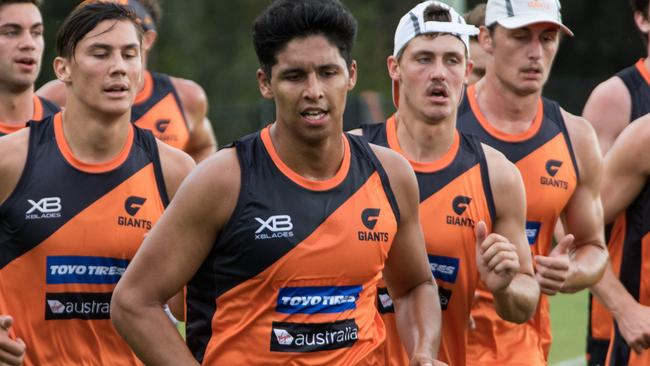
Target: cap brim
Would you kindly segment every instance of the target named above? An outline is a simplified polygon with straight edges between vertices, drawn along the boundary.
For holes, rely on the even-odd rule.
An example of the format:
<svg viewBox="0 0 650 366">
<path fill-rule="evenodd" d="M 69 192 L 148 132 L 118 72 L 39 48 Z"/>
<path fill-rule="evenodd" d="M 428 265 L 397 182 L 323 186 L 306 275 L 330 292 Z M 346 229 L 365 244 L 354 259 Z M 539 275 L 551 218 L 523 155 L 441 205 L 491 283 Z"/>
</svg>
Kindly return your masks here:
<svg viewBox="0 0 650 366">
<path fill-rule="evenodd" d="M 532 24 L 541 23 L 550 23 L 556 25 L 565 33 L 570 36 L 574 36 L 574 33 L 567 27 L 553 18 L 541 15 L 542 16 L 516 16 L 498 20 L 497 22 L 502 26 L 509 29 L 514 29 L 524 27 Z"/>
</svg>

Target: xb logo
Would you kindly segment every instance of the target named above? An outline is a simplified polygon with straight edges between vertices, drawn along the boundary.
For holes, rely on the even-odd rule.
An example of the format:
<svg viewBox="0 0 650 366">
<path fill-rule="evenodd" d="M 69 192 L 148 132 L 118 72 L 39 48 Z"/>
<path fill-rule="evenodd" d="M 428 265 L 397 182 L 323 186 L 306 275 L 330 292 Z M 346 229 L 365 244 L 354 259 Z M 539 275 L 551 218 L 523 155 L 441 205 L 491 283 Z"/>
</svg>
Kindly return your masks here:
<svg viewBox="0 0 650 366">
<path fill-rule="evenodd" d="M 361 216 L 364 226 L 370 230 L 373 230 L 376 225 L 380 211 L 380 209 L 376 208 L 368 208 L 363 211 Z"/>
<path fill-rule="evenodd" d="M 552 177 L 554 177 L 557 173 L 560 167 L 562 166 L 563 162 L 558 160 L 556 160 L 550 159 L 552 160 L 548 160 L 545 167 L 548 174 Z"/>
<path fill-rule="evenodd" d="M 127 213 L 131 216 L 135 216 L 147 199 L 145 198 L 135 196 L 131 196 L 126 199 L 126 200 L 124 204 L 124 207 Z"/>
<path fill-rule="evenodd" d="M 293 225 L 291 221 L 291 217 L 287 215 L 277 215 L 269 217 L 266 221 L 258 217 L 255 217 L 255 220 L 261 224 L 255 233 L 258 234 L 267 229 L 272 232 L 284 232 L 289 231 L 293 229 Z"/>
<path fill-rule="evenodd" d="M 60 212 L 62 208 L 61 203 L 61 199 L 58 197 L 48 197 L 40 200 L 36 202 L 30 199 L 26 200 L 33 206 L 25 214 L 30 214 L 37 210 L 41 213 L 51 213 Z"/>
<path fill-rule="evenodd" d="M 155 126 L 156 130 L 160 133 L 164 133 L 168 127 L 171 121 L 172 120 L 166 119 L 162 119 L 155 122 Z"/>
<path fill-rule="evenodd" d="M 460 216 L 461 215 L 466 211 L 468 205 L 471 203 L 472 199 L 471 197 L 463 196 L 456 196 L 453 201 L 452 203 L 452 207 L 455 213 Z"/>
</svg>

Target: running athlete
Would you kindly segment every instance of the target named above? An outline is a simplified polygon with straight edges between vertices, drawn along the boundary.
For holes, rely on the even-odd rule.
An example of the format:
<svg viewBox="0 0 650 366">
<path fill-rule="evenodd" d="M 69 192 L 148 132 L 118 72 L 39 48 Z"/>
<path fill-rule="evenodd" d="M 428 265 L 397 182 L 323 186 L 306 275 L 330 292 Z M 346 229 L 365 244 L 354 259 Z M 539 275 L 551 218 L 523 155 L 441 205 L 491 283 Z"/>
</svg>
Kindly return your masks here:
<svg viewBox="0 0 650 366">
<path fill-rule="evenodd" d="M 138 86 L 139 90 L 132 108 L 131 121 L 141 128 L 151 130 L 156 138 L 188 153 L 195 161 L 199 162 L 214 152 L 217 144 L 211 124 L 207 117 L 207 110 L 208 106 L 207 97 L 203 89 L 193 81 L 146 70 L 144 75 L 142 84 Z M 162 11 L 159 0 L 98 0 L 96 1 L 116 2 L 133 8 L 144 30 L 143 41 L 143 58 L 145 69 L 148 54 L 157 39 L 157 28 L 162 16 Z M 42 87 L 36 93 L 64 106 L 66 102 L 64 85 L 55 79 Z"/>
<path fill-rule="evenodd" d="M 622 70 L 612 77 L 596 87 L 588 99 L 582 115 L 591 122 L 597 133 L 603 155 L 607 152 L 623 129 L 630 123 L 650 112 L 650 58 L 647 57 Z M 590 366 L 604 365 L 606 355 L 612 333 L 612 316 L 597 299 L 592 298 L 590 309 L 587 344 L 587 357 Z M 608 229 L 608 246 L 610 257 L 610 264 L 603 277 L 603 281 L 616 281 L 620 268 L 620 258 L 625 237 L 624 225 L 625 215 L 620 215 Z M 644 40 L 646 48 L 650 50 L 650 42 L 648 36 L 650 32 L 649 0 L 632 0 L 631 4 L 634 11 L 634 20 Z M 627 326 L 635 327 L 644 323 L 648 323 L 646 327 L 650 329 L 650 319 L 644 316 L 638 304 L 627 312 L 619 314 L 619 317 L 628 317 L 631 321 L 619 320 L 618 325 L 624 335 L 632 334 L 632 329 L 622 329 Z M 612 286 L 621 287 L 620 283 Z M 638 308 L 639 312 L 631 311 Z"/>
<path fill-rule="evenodd" d="M 0 314 L 11 315 L 16 321 L 6 316 L 0 318 L 0 360 L 6 364 L 47 365 L 141 365 L 136 357 L 114 329 L 109 319 L 112 290 L 149 230 L 157 221 L 168 201 L 194 164 L 189 156 L 156 140 L 150 132 L 130 124 L 130 112 L 142 71 L 141 55 L 141 28 L 134 14 L 122 5 L 95 3 L 77 7 L 64 22 L 57 37 L 57 57 L 54 62 L 55 74 L 66 85 L 67 107 L 64 111 L 0 139 L 0 300 Z"/>
<path fill-rule="evenodd" d="M 357 67 L 350 55 L 356 31 L 356 20 L 338 0 L 281 0 L 273 2 L 254 22 L 253 40 L 261 67 L 256 73 L 262 96 L 275 101 L 277 121 L 261 131 L 243 138 L 203 163 L 184 184 L 165 216 L 150 234 L 116 290 L 113 300 L 113 322 L 141 359 L 148 365 L 235 365 L 383 365 L 376 351 L 384 341 L 386 330 L 375 306 L 377 282 L 383 274 L 394 298 L 401 335 L 413 365 L 442 365 L 436 359 L 440 337 L 440 306 L 427 260 L 417 210 L 417 182 L 406 160 L 388 149 L 370 146 L 362 137 L 342 134 L 342 117 L 347 93 L 355 86 Z M 163 300 L 187 284 L 187 347 L 159 308 Z"/>
<path fill-rule="evenodd" d="M 648 320 L 650 316 L 650 288 L 648 284 L 649 272 L 647 263 L 649 262 L 648 244 L 650 229 L 648 218 L 650 211 L 650 187 L 648 179 L 650 175 L 649 153 L 647 147 L 650 140 L 650 116 L 645 115 L 624 129 L 607 154 L 605 160 L 602 192 L 605 220 L 608 224 L 618 217 L 623 216 L 621 229 L 623 240 L 620 244 L 620 273 L 618 277 L 609 269 L 598 284 L 592 287 L 592 292 L 614 316 L 615 320 L 606 361 L 602 365 L 623 366 L 638 366 L 650 364 L 650 326 Z"/>
<path fill-rule="evenodd" d="M 479 32 L 477 27 L 466 25 L 462 17 L 450 6 L 436 1 L 425 1 L 410 10 L 401 20 L 396 31 L 394 52 L 388 59 L 388 69 L 394 84 L 394 96 L 397 112 L 384 123 L 362 126 L 363 134 L 373 143 L 393 149 L 408 159 L 416 173 L 420 194 L 420 213 L 430 266 L 438 285 L 443 317 L 442 337 L 439 358 L 451 365 L 465 365 L 465 339 L 467 335 L 469 313 L 479 277 L 485 283 L 496 299 L 497 312 L 506 320 L 523 324 L 533 315 L 539 296 L 539 287 L 534 277 L 531 257 L 525 234 L 525 194 L 519 171 L 503 155 L 474 137 L 456 132 L 457 106 L 462 98 L 464 84 L 472 69 L 467 58 L 470 36 Z M 386 345 L 386 365 L 408 365 L 409 361 L 399 339 L 388 294 L 380 287 L 378 303 L 388 330 Z"/>
<path fill-rule="evenodd" d="M 481 46 L 480 47 L 477 34 L 470 37 L 470 50 L 469 54 L 473 65 L 471 70 L 471 74 L 468 78 L 468 84 L 474 84 L 485 75 L 485 65 L 489 56 Z M 485 24 L 485 4 L 478 4 L 463 16 L 465 20 L 469 24 L 479 27 Z"/>
<path fill-rule="evenodd" d="M 560 292 L 571 293 L 592 285 L 600 279 L 607 262 L 607 253 L 604 243 L 599 181 L 602 167 L 601 157 L 593 129 L 587 121 L 564 111 L 557 103 L 542 97 L 542 91 L 558 49 L 562 32 L 573 35 L 562 23 L 559 2 L 555 0 L 488 0 L 486 10 L 486 26 L 482 27 L 479 40 L 483 48 L 491 55 L 484 78 L 467 90 L 465 99 L 459 110 L 458 129 L 476 135 L 484 142 L 500 151 L 520 169 L 526 189 L 527 209 L 526 234 L 533 253 L 537 279 L 543 294 L 533 319 L 522 325 L 511 324 L 499 318 L 494 309 L 492 296 L 481 286 L 477 303 L 471 312 L 477 328 L 469 333 L 468 365 L 546 365 L 551 339 L 548 300 L 546 296 Z M 561 216 L 565 222 L 568 234 L 561 238 L 556 246 L 552 248 L 552 237 L 556 223 Z"/>
<path fill-rule="evenodd" d="M 42 18 L 39 9 L 40 1 L 34 0 L 0 0 L 0 137 L 23 128 L 28 120 L 40 120 L 58 111 L 58 107 L 51 102 L 34 94 L 34 85 L 40 70 L 44 46 Z"/>
</svg>

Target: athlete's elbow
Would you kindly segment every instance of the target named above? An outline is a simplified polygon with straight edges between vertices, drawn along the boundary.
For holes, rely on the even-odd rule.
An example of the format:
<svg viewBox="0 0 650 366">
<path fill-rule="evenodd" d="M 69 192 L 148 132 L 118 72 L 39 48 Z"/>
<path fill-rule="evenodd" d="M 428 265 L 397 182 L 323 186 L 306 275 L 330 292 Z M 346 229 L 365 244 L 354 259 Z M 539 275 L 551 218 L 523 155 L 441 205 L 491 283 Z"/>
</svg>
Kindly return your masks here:
<svg viewBox="0 0 650 366">
<path fill-rule="evenodd" d="M 113 293 L 110 306 L 110 317 L 113 324 L 118 331 L 122 333 L 124 328 L 135 319 L 137 319 L 139 313 L 137 303 L 133 297 L 128 294 L 132 291 L 118 284 Z"/>
</svg>

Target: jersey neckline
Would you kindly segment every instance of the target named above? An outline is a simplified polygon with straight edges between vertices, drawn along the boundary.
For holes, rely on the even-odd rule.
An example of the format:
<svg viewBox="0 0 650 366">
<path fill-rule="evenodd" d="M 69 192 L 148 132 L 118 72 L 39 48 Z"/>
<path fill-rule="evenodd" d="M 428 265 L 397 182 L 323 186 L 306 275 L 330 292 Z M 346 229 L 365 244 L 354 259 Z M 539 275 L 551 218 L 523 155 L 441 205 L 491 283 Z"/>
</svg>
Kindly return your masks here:
<svg viewBox="0 0 650 366">
<path fill-rule="evenodd" d="M 141 90 L 137 94 L 134 101 L 134 105 L 140 104 L 144 102 L 150 98 L 153 92 L 153 78 L 151 73 L 146 69 L 143 76 L 144 80 L 144 84 Z"/>
<path fill-rule="evenodd" d="M 415 172 L 430 173 L 442 170 L 450 165 L 457 155 L 460 144 L 460 137 L 457 129 L 454 129 L 454 135 L 452 144 L 449 150 L 440 158 L 431 162 L 421 162 L 412 160 L 406 156 L 399 143 L 396 130 L 397 126 L 395 115 L 394 113 L 386 122 L 387 139 L 388 147 L 397 152 L 408 160 Z"/>
<path fill-rule="evenodd" d="M 529 127 L 527 131 L 517 134 L 511 134 L 500 130 L 493 126 L 482 113 L 478 105 L 475 92 L 475 85 L 472 85 L 467 88 L 467 96 L 469 103 L 471 109 L 480 124 L 487 132 L 487 133 L 496 138 L 506 142 L 522 142 L 528 140 L 536 135 L 539 131 L 542 124 L 544 113 L 542 99 L 539 98 L 537 106 L 537 112 L 530 127 Z"/>
<path fill-rule="evenodd" d="M 261 137 L 264 147 L 275 165 L 280 171 L 285 176 L 295 183 L 304 188 L 315 191 L 325 191 L 337 187 L 345 178 L 349 171 L 351 159 L 351 154 L 348 138 L 343 133 L 344 149 L 344 154 L 342 163 L 339 169 L 333 177 L 325 180 L 314 180 L 306 178 L 300 175 L 287 166 L 280 158 L 273 144 L 270 134 L 271 124 L 260 132 Z"/>
<path fill-rule="evenodd" d="M 126 142 L 122 149 L 113 159 L 103 163 L 96 164 L 83 162 L 75 157 L 66 140 L 64 134 L 62 122 L 62 111 L 53 116 L 55 140 L 60 151 L 66 161 L 75 168 L 86 173 L 97 174 L 112 171 L 124 163 L 128 157 L 133 145 L 134 137 L 134 129 L 132 125 L 130 126 Z"/>
<path fill-rule="evenodd" d="M 650 85 L 650 71 L 646 68 L 645 63 L 645 58 L 640 58 L 635 65 L 636 68 L 648 85 Z"/>
<path fill-rule="evenodd" d="M 39 98 L 33 93 L 33 112 L 32 117 L 29 119 L 37 121 L 43 119 L 43 107 L 41 103 Z M 22 124 L 8 124 L 0 121 L 0 132 L 2 133 L 9 134 L 17 131 L 25 127 L 25 126 L 28 121 Z"/>
</svg>

